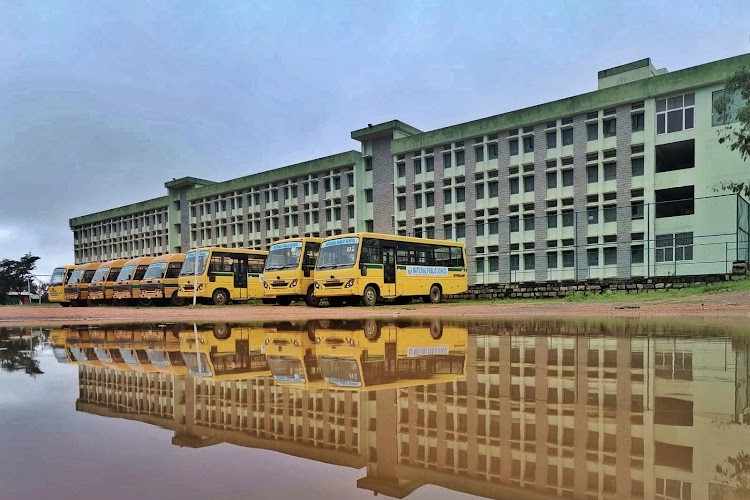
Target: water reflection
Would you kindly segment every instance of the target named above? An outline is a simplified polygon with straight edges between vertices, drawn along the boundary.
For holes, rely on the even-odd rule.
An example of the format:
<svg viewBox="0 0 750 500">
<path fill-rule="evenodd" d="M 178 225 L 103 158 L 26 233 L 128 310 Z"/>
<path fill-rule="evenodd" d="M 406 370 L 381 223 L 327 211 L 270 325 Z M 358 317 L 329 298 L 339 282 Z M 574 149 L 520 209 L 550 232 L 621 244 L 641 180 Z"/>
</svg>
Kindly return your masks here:
<svg viewBox="0 0 750 500">
<path fill-rule="evenodd" d="M 41 329 L 23 328 L 0 328 L 0 370 L 7 372 L 12 372 L 21 371 L 33 377 L 44 373 L 39 366 L 38 354 L 40 348 L 44 347 L 44 334 Z"/>
<path fill-rule="evenodd" d="M 172 444 L 197 448 L 225 442 L 366 470 L 355 486 L 401 499 L 426 483 L 481 496 L 514 498 L 523 495 L 543 494 L 581 498 L 744 498 L 750 478 L 750 385 L 750 345 L 744 335 L 714 334 L 696 327 L 643 324 L 587 324 L 562 322 L 412 323 L 379 323 L 368 321 L 295 324 L 186 326 L 52 330 L 49 336 L 58 361 L 78 365 L 80 391 L 75 409 L 92 414 L 135 420 L 173 430 Z"/>
</svg>

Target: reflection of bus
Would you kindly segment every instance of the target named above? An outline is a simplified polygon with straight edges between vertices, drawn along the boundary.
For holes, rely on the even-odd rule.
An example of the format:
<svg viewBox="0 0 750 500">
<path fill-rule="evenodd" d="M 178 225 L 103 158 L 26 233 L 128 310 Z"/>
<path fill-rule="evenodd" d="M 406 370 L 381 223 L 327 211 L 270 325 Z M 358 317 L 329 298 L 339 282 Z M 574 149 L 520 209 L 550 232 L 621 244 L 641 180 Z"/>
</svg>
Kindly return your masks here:
<svg viewBox="0 0 750 500">
<path fill-rule="evenodd" d="M 69 279 L 65 283 L 64 289 L 65 295 L 65 300 L 70 301 L 71 305 L 76 306 L 83 306 L 87 305 L 89 290 L 89 286 L 96 271 L 101 264 L 100 262 L 93 262 L 77 266 L 71 274 Z"/>
<path fill-rule="evenodd" d="M 186 371 L 185 364 L 181 355 L 179 339 L 171 327 L 166 325 L 157 327 L 147 325 L 142 327 L 131 327 L 115 330 L 113 343 L 118 349 L 120 357 L 130 368 L 142 371 L 164 371 L 183 375 Z"/>
<path fill-rule="evenodd" d="M 322 244 L 315 272 L 315 296 L 328 299 L 329 303 L 336 305 L 346 300 L 360 299 L 364 305 L 373 306 L 382 298 L 391 299 L 407 302 L 413 297 L 421 297 L 427 302 L 440 303 L 444 295 L 465 292 L 468 288 L 464 243 L 457 242 L 370 233 L 354 233 L 326 238 Z"/>
<path fill-rule="evenodd" d="M 81 334 L 79 330 L 63 328 L 63 329 L 50 329 L 49 339 L 53 354 L 57 361 L 61 363 L 86 363 L 99 364 L 92 346 Z"/>
<path fill-rule="evenodd" d="M 313 334 L 303 325 L 295 328 L 294 325 L 281 323 L 275 328 L 267 328 L 265 334 L 265 353 L 267 361 L 275 382 L 282 385 L 291 385 L 296 387 L 313 388 L 324 387 L 324 383 L 315 354 L 315 344 Z"/>
<path fill-rule="evenodd" d="M 303 237 L 305 238 L 295 238 L 278 241 L 271 246 L 263 274 L 263 285 L 267 296 L 274 296 L 277 303 L 281 305 L 288 305 L 294 300 L 304 299 L 307 305 L 312 306 L 318 305 L 318 299 L 314 296 L 313 273 L 322 238 Z"/>
<path fill-rule="evenodd" d="M 113 289 L 113 298 L 116 300 L 123 300 L 133 304 L 140 303 L 144 305 L 149 305 L 149 299 L 141 298 L 141 281 L 149 265 L 153 261 L 153 257 L 139 257 L 128 260 L 121 269 L 116 279 Z"/>
<path fill-rule="evenodd" d="M 61 306 L 66 307 L 72 303 L 65 298 L 64 286 L 76 267 L 72 265 L 64 265 L 55 268 L 52 273 L 47 291 L 48 295 L 48 300 L 53 303 L 60 303 Z"/>
<path fill-rule="evenodd" d="M 360 322 L 356 329 L 351 325 L 315 330 L 318 363 L 327 384 L 337 388 L 347 387 L 377 389 L 450 382 L 461 378 L 465 373 L 468 329 L 456 326 L 443 326 L 436 321 L 431 324 L 401 326 L 389 324 L 380 325 L 374 321 Z"/>
<path fill-rule="evenodd" d="M 270 372 L 263 352 L 265 336 L 263 329 L 248 327 L 233 327 L 223 324 L 218 324 L 212 327 L 199 326 L 196 331 L 189 329 L 182 330 L 179 334 L 181 354 L 190 374 L 194 376 L 217 379 L 234 379 L 269 376 Z"/>
<path fill-rule="evenodd" d="M 186 255 L 184 263 L 180 272 L 178 296 L 184 298 L 192 298 L 195 291 L 197 297 L 204 301 L 209 300 L 216 305 L 225 305 L 231 300 L 240 301 L 263 298 L 264 291 L 260 278 L 268 252 L 264 251 L 239 248 L 203 247 L 189 251 Z"/>
<path fill-rule="evenodd" d="M 127 261 L 124 259 L 116 259 L 102 263 L 96 271 L 92 278 L 89 288 L 89 301 L 111 301 L 113 297 L 114 284 L 121 269 Z"/>
<path fill-rule="evenodd" d="M 155 300 L 161 303 L 168 303 L 175 306 L 180 306 L 184 304 L 184 299 L 178 296 L 178 280 L 179 274 L 185 259 L 185 254 L 181 253 L 171 253 L 155 257 L 146 271 L 141 281 L 141 298 L 149 300 Z"/>
</svg>

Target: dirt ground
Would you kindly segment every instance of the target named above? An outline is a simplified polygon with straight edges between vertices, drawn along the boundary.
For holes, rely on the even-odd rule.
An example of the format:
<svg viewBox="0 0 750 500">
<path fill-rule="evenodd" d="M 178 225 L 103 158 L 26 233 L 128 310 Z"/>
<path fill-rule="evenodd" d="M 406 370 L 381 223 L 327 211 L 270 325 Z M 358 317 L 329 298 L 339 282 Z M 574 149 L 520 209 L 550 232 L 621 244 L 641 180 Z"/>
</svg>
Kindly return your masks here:
<svg viewBox="0 0 750 500">
<path fill-rule="evenodd" d="M 636 299 L 589 302 L 499 300 L 495 302 L 482 301 L 475 304 L 468 302 L 447 303 L 436 305 L 418 303 L 402 306 L 388 305 L 369 308 L 363 307 L 331 307 L 313 308 L 302 305 L 282 306 L 245 305 L 182 307 L 146 307 L 106 306 L 77 308 L 54 305 L 0 306 L 0 326 L 54 326 L 68 324 L 167 322 L 242 322 L 283 320 L 288 321 L 301 321 L 312 319 L 407 318 L 479 318 L 483 317 L 504 318 L 531 318 L 535 317 L 580 318 L 614 317 L 627 318 L 682 318 L 750 326 L 750 292 L 715 293 L 664 299 L 657 294 L 644 295 Z"/>
</svg>

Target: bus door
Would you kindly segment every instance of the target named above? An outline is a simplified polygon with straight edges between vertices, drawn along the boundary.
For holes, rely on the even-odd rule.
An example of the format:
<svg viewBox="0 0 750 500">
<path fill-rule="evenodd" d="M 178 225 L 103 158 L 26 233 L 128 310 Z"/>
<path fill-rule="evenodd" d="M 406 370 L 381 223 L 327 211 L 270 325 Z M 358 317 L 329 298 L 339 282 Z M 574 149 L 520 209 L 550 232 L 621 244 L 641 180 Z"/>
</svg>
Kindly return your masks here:
<svg viewBox="0 0 750 500">
<path fill-rule="evenodd" d="M 386 290 L 386 294 L 391 295 L 395 295 L 396 291 L 396 247 L 382 247 L 383 278 Z"/>
<path fill-rule="evenodd" d="M 239 298 L 248 298 L 248 256 L 235 256 L 233 270 L 234 278 L 234 286 Z"/>
</svg>

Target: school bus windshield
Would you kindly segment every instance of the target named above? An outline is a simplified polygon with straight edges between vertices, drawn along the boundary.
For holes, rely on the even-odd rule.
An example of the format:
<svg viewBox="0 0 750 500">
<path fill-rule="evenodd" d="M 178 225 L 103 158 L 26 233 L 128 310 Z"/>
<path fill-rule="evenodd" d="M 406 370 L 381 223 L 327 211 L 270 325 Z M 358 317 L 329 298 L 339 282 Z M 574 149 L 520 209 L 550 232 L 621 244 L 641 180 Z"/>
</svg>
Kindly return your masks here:
<svg viewBox="0 0 750 500">
<path fill-rule="evenodd" d="M 275 380 L 282 382 L 294 382 L 303 383 L 306 381 L 304 368 L 300 359 L 290 357 L 268 356 L 267 359 L 269 367 Z"/>
<path fill-rule="evenodd" d="M 49 285 L 52 286 L 58 285 L 62 285 L 65 275 L 66 270 L 63 268 L 56 268 L 53 272 L 50 281 Z"/>
<path fill-rule="evenodd" d="M 196 252 L 194 251 L 187 252 L 182 268 L 180 272 L 180 276 L 193 275 L 195 274 L 202 275 L 205 270 L 209 252 L 206 249 L 198 252 L 198 269 L 196 274 L 195 265 L 195 260 Z"/>
<path fill-rule="evenodd" d="M 121 281 L 130 280 L 136 267 L 135 265 L 128 265 L 123 267 L 117 277 L 116 281 Z"/>
<path fill-rule="evenodd" d="M 290 269 L 295 269 L 299 264 L 300 258 L 302 254 L 302 241 L 295 241 L 276 244 L 271 246 L 265 268 L 266 271 Z"/>
<path fill-rule="evenodd" d="M 189 372 L 192 376 L 208 377 L 212 377 L 213 373 L 209 365 L 207 357 L 204 353 L 200 353 L 200 370 L 199 368 L 198 357 L 197 353 L 189 352 L 183 352 L 182 355 L 186 365 L 187 365 Z"/>
<path fill-rule="evenodd" d="M 320 253 L 318 257 L 316 269 L 317 270 L 344 268 L 352 267 L 356 261 L 359 242 L 359 238 L 339 238 L 325 241 L 322 243 Z"/>
<path fill-rule="evenodd" d="M 160 262 L 158 263 L 153 263 L 149 265 L 143 278 L 144 279 L 153 279 L 162 278 L 168 263 Z"/>
<path fill-rule="evenodd" d="M 74 270 L 69 279 L 67 284 L 70 285 L 76 284 L 80 281 L 84 274 L 84 270 L 78 269 L 80 270 Z"/>
<path fill-rule="evenodd" d="M 354 358 L 338 358 L 325 356 L 318 358 L 320 369 L 325 380 L 328 382 L 338 386 L 344 386 L 359 387 L 363 384 L 360 378 L 359 365 Z"/>
</svg>

